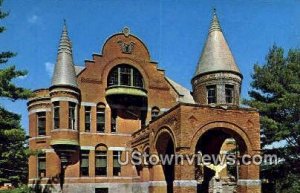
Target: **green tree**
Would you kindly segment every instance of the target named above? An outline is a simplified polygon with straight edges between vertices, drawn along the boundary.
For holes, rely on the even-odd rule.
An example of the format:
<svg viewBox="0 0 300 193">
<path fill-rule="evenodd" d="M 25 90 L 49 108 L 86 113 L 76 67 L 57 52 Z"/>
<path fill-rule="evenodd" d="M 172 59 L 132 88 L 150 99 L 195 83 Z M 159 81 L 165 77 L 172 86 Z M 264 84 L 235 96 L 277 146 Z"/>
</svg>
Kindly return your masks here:
<svg viewBox="0 0 300 193">
<path fill-rule="evenodd" d="M 21 127 L 20 122 L 20 116 L 14 113 L 7 110 L 0 104 L 0 184 L 4 182 L 11 182 L 15 185 L 17 185 L 21 182 L 25 182 L 27 175 L 27 157 L 26 136 L 24 131 Z M 0 98 L 8 99 L 14 101 L 18 99 L 26 99 L 31 96 L 31 91 L 17 86 L 13 83 L 13 79 L 21 76 L 25 76 L 27 73 L 26 71 L 22 71 L 16 70 L 15 66 L 13 65 L 6 66 L 9 59 L 15 56 L 16 54 L 12 52 L 8 51 L 0 52 Z M 2 10 L 3 0 L 0 0 L 0 20 L 8 16 L 8 13 Z M 3 33 L 5 30 L 5 26 L 0 26 L 0 33 Z"/>
<path fill-rule="evenodd" d="M 300 49 L 292 49 L 285 55 L 283 49 L 274 45 L 269 51 L 266 57 L 266 61 L 264 65 L 255 64 L 254 69 L 253 80 L 251 84 L 252 89 L 249 93 L 251 99 L 245 101 L 245 103 L 258 109 L 260 113 L 261 129 L 261 137 L 263 153 L 268 154 L 275 154 L 280 158 L 280 162 L 276 165 L 267 165 L 262 166 L 261 178 L 268 178 L 274 189 L 269 192 L 300 192 Z M 280 145 L 274 146 L 274 142 L 278 142 Z"/>
</svg>

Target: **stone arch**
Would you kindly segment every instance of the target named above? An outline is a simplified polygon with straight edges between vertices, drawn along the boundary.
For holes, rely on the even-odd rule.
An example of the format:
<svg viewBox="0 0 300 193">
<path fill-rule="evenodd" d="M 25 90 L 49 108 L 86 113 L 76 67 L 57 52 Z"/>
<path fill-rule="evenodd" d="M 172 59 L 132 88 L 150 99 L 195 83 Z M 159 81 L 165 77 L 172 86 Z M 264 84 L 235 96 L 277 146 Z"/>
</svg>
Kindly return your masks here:
<svg viewBox="0 0 300 193">
<path fill-rule="evenodd" d="M 107 145 L 103 143 L 100 143 L 95 146 L 95 150 L 106 151 L 108 151 L 108 146 Z"/>
<path fill-rule="evenodd" d="M 196 153 L 200 150 L 203 154 L 201 155 L 208 155 L 212 156 L 217 155 L 219 156 L 222 145 L 227 138 L 233 138 L 236 142 L 236 146 L 234 147 L 235 155 L 239 155 L 235 159 L 235 161 L 240 160 L 240 156 L 242 156 L 246 154 L 253 155 L 253 148 L 251 140 L 244 130 L 233 123 L 227 122 L 213 122 L 206 124 L 202 127 L 198 128 L 192 139 L 191 144 L 191 152 Z M 214 178 L 215 172 L 207 167 L 203 166 L 195 165 L 195 171 L 197 168 L 200 172 L 201 182 L 198 184 L 197 189 L 198 192 L 208 192 L 210 188 L 211 181 L 216 179 L 221 180 L 218 178 Z M 234 175 L 226 176 L 232 178 L 236 188 L 239 179 L 248 179 L 250 176 L 252 166 L 246 165 L 239 161 L 240 164 L 234 166 L 235 168 Z M 212 163 L 215 164 L 219 164 L 222 162 Z M 226 172 L 229 166 L 230 165 L 226 166 Z M 196 179 L 199 180 L 196 176 Z"/>
<path fill-rule="evenodd" d="M 162 127 L 162 128 L 158 130 L 154 139 L 154 143 L 155 149 L 161 161 L 159 165 L 155 166 L 156 168 L 156 172 L 161 173 L 163 178 L 165 181 L 167 186 L 166 187 L 167 190 L 163 192 L 172 193 L 173 193 L 173 185 L 175 177 L 175 163 L 174 156 L 171 162 L 163 162 L 162 158 L 166 156 L 170 157 L 175 155 L 176 149 L 176 139 L 174 134 L 170 128 L 166 127 Z"/>
<path fill-rule="evenodd" d="M 158 130 L 155 135 L 153 143 L 154 148 L 157 143 L 158 137 L 163 133 L 168 133 L 170 136 L 174 144 L 174 152 L 175 152 L 177 145 L 177 141 L 175 137 L 175 135 L 172 130 L 169 126 L 164 125 L 164 126 L 159 129 Z"/>
<path fill-rule="evenodd" d="M 207 124 L 197 129 L 196 133 L 194 134 L 192 138 L 190 148 L 191 146 L 191 152 L 194 153 L 195 151 L 198 140 L 200 139 L 203 134 L 212 129 L 217 128 L 223 128 L 235 136 L 239 136 L 245 143 L 247 150 L 248 153 L 252 153 L 253 148 L 252 145 L 251 141 L 248 136 L 243 130 L 243 129 L 236 125 L 232 123 L 228 122 L 212 122 Z"/>
</svg>

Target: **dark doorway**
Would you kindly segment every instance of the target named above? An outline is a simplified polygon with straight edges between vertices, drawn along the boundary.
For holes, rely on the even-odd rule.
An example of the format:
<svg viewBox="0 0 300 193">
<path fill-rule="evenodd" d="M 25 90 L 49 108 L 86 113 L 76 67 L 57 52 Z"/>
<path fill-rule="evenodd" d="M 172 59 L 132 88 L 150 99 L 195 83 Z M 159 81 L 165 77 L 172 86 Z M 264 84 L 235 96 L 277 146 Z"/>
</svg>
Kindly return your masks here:
<svg viewBox="0 0 300 193">
<path fill-rule="evenodd" d="M 174 148 L 174 143 L 169 133 L 165 132 L 164 132 L 159 135 L 159 136 L 156 143 L 156 148 L 158 152 L 159 156 L 170 156 L 175 155 Z M 175 166 L 174 168 L 175 159 L 172 159 L 171 163 L 166 164 L 162 163 L 162 165 L 166 182 L 167 184 L 167 193 L 173 193 L 173 189 L 174 173 Z"/>
</svg>

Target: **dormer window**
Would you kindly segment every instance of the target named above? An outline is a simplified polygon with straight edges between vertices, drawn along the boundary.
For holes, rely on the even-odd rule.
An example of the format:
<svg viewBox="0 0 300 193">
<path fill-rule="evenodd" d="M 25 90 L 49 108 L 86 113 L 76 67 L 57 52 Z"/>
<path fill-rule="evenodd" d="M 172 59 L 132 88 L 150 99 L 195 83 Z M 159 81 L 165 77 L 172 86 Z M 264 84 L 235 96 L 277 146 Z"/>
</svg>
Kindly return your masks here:
<svg viewBox="0 0 300 193">
<path fill-rule="evenodd" d="M 234 91 L 233 93 L 234 89 L 234 86 L 232 85 L 225 85 L 225 93 L 226 103 L 233 103 L 233 95 Z"/>
<path fill-rule="evenodd" d="M 216 103 L 216 85 L 210 85 L 212 86 L 207 86 L 207 100 L 208 104 Z"/>
<path fill-rule="evenodd" d="M 144 87 L 143 83 L 143 79 L 142 76 L 139 71 L 135 68 L 129 65 L 120 65 L 115 67 L 114 67 L 109 74 L 108 79 L 108 87 L 117 86 L 126 86 L 142 88 Z"/>
<path fill-rule="evenodd" d="M 157 107 L 153 107 L 151 110 L 151 120 L 153 120 L 159 115 L 160 111 L 161 110 Z"/>
</svg>

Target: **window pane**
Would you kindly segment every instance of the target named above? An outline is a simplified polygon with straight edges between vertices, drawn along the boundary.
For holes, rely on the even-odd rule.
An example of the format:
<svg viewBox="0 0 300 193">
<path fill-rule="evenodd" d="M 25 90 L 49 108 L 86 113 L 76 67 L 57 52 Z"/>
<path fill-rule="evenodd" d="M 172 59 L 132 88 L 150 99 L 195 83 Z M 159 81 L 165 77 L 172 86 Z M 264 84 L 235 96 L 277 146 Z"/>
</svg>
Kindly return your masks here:
<svg viewBox="0 0 300 193">
<path fill-rule="evenodd" d="M 75 128 L 75 112 L 76 104 L 72 102 L 69 102 L 69 128 L 74 130 Z"/>
<path fill-rule="evenodd" d="M 41 154 L 43 155 L 39 155 L 38 158 L 38 177 L 45 177 L 46 175 L 46 159 L 45 154 Z"/>
<path fill-rule="evenodd" d="M 109 76 L 108 86 L 111 86 L 118 85 L 118 68 L 116 68 L 112 70 Z"/>
<path fill-rule="evenodd" d="M 96 188 L 95 191 L 95 193 L 108 193 L 108 188 Z"/>
<path fill-rule="evenodd" d="M 59 102 L 54 102 L 53 106 L 54 104 L 53 111 L 54 109 L 53 117 L 54 121 L 53 119 L 54 123 L 54 129 L 58 129 L 59 128 L 60 116 L 60 111 Z"/>
<path fill-rule="evenodd" d="M 80 170 L 81 176 L 88 176 L 89 174 L 89 151 L 82 151 L 81 156 L 80 166 Z"/>
<path fill-rule="evenodd" d="M 107 166 L 107 162 L 106 157 L 98 157 L 96 160 L 96 167 L 106 167 Z"/>
<path fill-rule="evenodd" d="M 105 118 L 104 113 L 97 113 L 97 123 L 104 123 L 105 122 Z"/>
<path fill-rule="evenodd" d="M 37 122 L 38 126 L 38 135 L 45 135 L 46 133 L 46 113 L 44 112 L 39 112 L 38 114 L 37 112 L 37 116 L 38 124 Z"/>
<path fill-rule="evenodd" d="M 96 175 L 106 175 L 107 173 L 107 159 L 106 152 L 104 151 L 97 151 L 96 154 L 96 165 L 95 163 L 96 168 L 95 169 Z"/>
<path fill-rule="evenodd" d="M 232 103 L 233 99 L 233 87 L 234 89 L 233 85 L 226 85 L 225 87 L 225 91 L 226 103 Z"/>
<path fill-rule="evenodd" d="M 133 86 L 137 87 L 141 87 L 142 89 L 143 85 L 143 80 L 141 75 L 135 68 L 133 71 Z"/>
<path fill-rule="evenodd" d="M 207 98 L 208 104 L 212 103 L 216 103 L 216 87 L 215 85 L 213 86 L 208 86 L 207 89 Z"/>
</svg>

